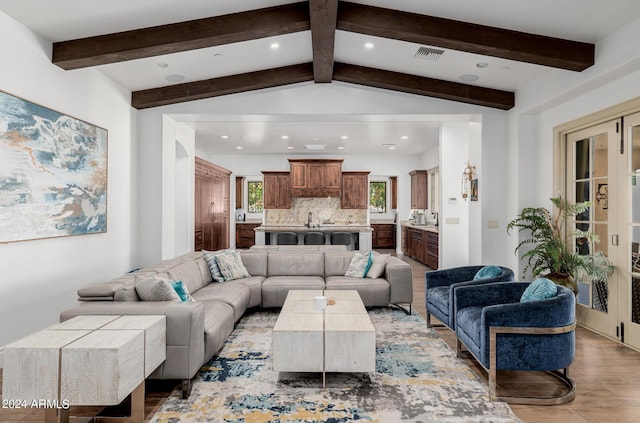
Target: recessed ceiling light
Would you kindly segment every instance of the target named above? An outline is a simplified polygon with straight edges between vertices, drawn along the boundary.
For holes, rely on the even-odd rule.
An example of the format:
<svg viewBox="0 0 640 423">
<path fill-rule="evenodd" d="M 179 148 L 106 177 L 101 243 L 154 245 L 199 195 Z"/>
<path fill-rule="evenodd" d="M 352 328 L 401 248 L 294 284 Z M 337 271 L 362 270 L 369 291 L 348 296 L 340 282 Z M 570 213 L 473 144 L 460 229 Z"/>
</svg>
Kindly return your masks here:
<svg viewBox="0 0 640 423">
<path fill-rule="evenodd" d="M 236 146 L 237 151 L 238 150 L 242 150 L 244 148 L 241 146 Z"/>
<path fill-rule="evenodd" d="M 343 135 L 342 134 L 341 139 L 345 140 L 349 138 L 348 137 L 347 135 Z"/>
<path fill-rule="evenodd" d="M 163 62 L 159 62 L 158 64 L 157 62 L 157 66 L 160 68 L 164 68 L 163 69 L 168 67 L 169 65 L 167 63 Z"/>
<path fill-rule="evenodd" d="M 394 150 L 396 149 L 396 145 L 394 144 L 385 144 L 381 145 L 385 148 L 386 148 L 390 150 Z"/>
<path fill-rule="evenodd" d="M 370 42 L 366 42 L 368 43 L 364 43 L 366 44 L 364 45 L 366 49 L 372 49 L 374 48 L 374 44 Z"/>
<path fill-rule="evenodd" d="M 400 139 L 404 140 L 407 140 L 409 137 L 405 135 L 400 137 L 402 138 Z"/>
<path fill-rule="evenodd" d="M 165 79 L 169 82 L 173 82 L 176 83 L 181 82 L 185 80 L 185 76 L 184 75 L 176 74 L 170 74 L 172 75 L 168 75 Z"/>
<path fill-rule="evenodd" d="M 284 140 L 289 139 L 289 136 L 285 135 L 284 135 L 280 137 L 282 138 L 280 139 L 286 139 Z"/>
<path fill-rule="evenodd" d="M 461 80 L 467 82 L 473 82 L 478 80 L 479 78 L 479 76 L 474 74 L 464 74 L 460 76 L 460 78 Z"/>
<path fill-rule="evenodd" d="M 485 62 L 478 62 L 476 65 L 477 68 L 485 68 L 489 66 L 489 63 Z"/>
<path fill-rule="evenodd" d="M 270 47 L 272 50 L 276 50 L 279 49 L 280 46 L 279 43 L 275 42 L 271 44 Z"/>
<path fill-rule="evenodd" d="M 229 136 L 227 135 L 222 135 L 221 138 L 227 140 L 225 139 L 229 139 Z"/>
<path fill-rule="evenodd" d="M 310 150 L 324 150 L 326 149 L 326 145 L 322 144 L 305 144 L 305 149 Z"/>
<path fill-rule="evenodd" d="M 343 150 L 346 148 L 343 146 L 338 146 L 337 149 L 339 150 Z"/>
<path fill-rule="evenodd" d="M 287 149 L 292 150 L 295 148 L 292 146 L 288 146 Z"/>
</svg>

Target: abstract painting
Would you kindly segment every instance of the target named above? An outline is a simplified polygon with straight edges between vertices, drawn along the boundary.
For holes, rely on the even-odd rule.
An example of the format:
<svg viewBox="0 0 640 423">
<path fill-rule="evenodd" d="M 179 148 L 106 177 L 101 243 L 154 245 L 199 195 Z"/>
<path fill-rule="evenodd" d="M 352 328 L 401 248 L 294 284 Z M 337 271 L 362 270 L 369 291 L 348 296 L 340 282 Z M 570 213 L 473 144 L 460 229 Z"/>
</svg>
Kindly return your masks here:
<svg viewBox="0 0 640 423">
<path fill-rule="evenodd" d="M 28 101 L 0 91 L 0 243 L 56 237 L 107 232 L 107 130 Z"/>
</svg>

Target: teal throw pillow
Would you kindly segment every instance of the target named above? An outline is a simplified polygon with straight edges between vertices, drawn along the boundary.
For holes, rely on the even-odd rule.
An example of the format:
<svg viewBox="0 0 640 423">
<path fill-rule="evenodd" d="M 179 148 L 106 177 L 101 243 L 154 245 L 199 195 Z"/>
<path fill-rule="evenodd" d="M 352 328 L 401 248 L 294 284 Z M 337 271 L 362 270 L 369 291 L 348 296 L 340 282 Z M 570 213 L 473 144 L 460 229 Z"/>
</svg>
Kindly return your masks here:
<svg viewBox="0 0 640 423">
<path fill-rule="evenodd" d="M 528 286 L 524 292 L 521 297 L 520 302 L 528 302 L 542 300 L 551 298 L 557 295 L 557 288 L 556 284 L 552 281 L 546 278 L 538 278 Z"/>
<path fill-rule="evenodd" d="M 183 302 L 189 302 L 193 301 L 193 299 L 190 294 L 185 284 L 180 280 L 176 281 L 172 281 L 172 284 L 173 288 L 176 292 L 182 301 Z"/>
<path fill-rule="evenodd" d="M 502 273 L 502 269 L 500 267 L 492 265 L 488 265 L 490 266 L 485 266 L 480 269 L 475 275 L 473 279 L 474 280 L 490 279 L 498 276 Z"/>
</svg>

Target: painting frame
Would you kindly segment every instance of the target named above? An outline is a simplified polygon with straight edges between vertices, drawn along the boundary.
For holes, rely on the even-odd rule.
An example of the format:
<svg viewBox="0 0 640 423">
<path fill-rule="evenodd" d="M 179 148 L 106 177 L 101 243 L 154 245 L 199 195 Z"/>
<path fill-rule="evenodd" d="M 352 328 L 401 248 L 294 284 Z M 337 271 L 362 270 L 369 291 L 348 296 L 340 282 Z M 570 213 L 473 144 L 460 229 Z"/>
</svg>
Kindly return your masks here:
<svg viewBox="0 0 640 423">
<path fill-rule="evenodd" d="M 478 201 L 478 179 L 476 178 L 477 179 L 472 179 L 470 183 L 470 201 Z"/>
<path fill-rule="evenodd" d="M 107 233 L 108 159 L 108 130 L 85 121 L 20 97 L 0 89 L 0 244 L 81 235 Z"/>
</svg>

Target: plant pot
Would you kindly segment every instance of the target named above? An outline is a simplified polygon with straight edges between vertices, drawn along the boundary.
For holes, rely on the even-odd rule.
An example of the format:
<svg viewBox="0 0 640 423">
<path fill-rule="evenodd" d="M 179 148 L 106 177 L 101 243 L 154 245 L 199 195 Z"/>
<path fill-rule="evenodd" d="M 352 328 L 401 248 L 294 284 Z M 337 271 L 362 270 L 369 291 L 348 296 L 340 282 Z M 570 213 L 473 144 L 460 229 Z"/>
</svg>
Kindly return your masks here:
<svg viewBox="0 0 640 423">
<path fill-rule="evenodd" d="M 566 287 L 570 289 L 577 295 L 578 291 L 578 285 L 575 280 L 571 275 L 565 273 L 555 272 L 551 272 L 551 273 L 544 275 L 544 277 L 551 280 L 555 283 L 562 286 Z"/>
</svg>

